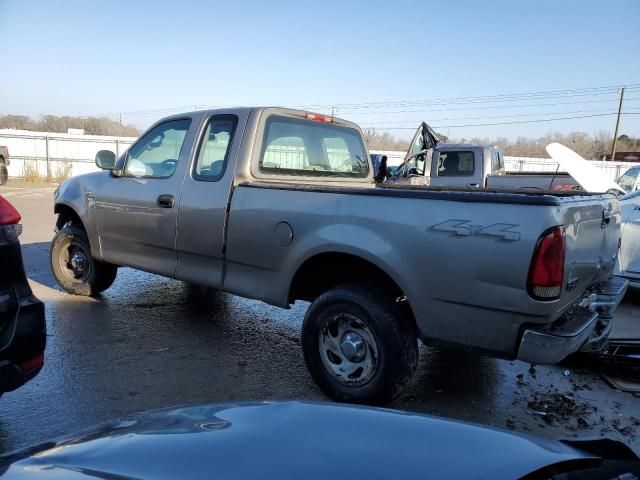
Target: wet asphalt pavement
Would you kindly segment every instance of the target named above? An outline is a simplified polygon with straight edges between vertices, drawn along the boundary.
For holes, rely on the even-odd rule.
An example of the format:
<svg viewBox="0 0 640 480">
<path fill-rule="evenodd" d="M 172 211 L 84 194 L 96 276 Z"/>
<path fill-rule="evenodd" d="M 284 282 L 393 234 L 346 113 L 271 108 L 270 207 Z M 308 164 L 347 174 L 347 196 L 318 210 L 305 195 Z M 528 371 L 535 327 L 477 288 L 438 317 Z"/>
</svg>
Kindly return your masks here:
<svg viewBox="0 0 640 480">
<path fill-rule="evenodd" d="M 52 211 L 53 187 L 13 184 L 0 190 L 22 214 L 24 229 L 22 240 L 25 263 L 35 294 L 46 303 L 48 338 L 45 368 L 31 383 L 0 398 L 0 451 L 21 447 L 87 427 L 95 423 L 135 411 L 196 402 L 233 402 L 243 400 L 303 399 L 326 400 L 306 371 L 298 334 L 307 305 L 301 302 L 287 310 L 125 268 L 120 269 L 114 285 L 99 298 L 74 297 L 60 292 L 48 267 L 48 249 L 55 220 Z M 467 353 L 440 351 L 422 347 L 416 379 L 391 406 L 556 438 L 609 437 L 624 441 L 640 453 L 640 398 L 611 388 L 596 372 L 575 365 L 531 368 L 526 364 L 492 359 Z M 621 337 L 640 329 L 640 291 L 630 291 L 622 306 L 614 328 Z"/>
</svg>

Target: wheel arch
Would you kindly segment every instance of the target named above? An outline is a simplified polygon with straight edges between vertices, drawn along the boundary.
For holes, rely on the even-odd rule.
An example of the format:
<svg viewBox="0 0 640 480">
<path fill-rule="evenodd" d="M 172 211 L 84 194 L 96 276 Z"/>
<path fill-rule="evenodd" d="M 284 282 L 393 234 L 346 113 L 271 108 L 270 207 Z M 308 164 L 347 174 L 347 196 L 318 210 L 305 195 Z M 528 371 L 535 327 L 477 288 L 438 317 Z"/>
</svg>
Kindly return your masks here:
<svg viewBox="0 0 640 480">
<path fill-rule="evenodd" d="M 406 292 L 392 274 L 384 267 L 358 254 L 335 251 L 327 251 L 313 254 L 304 260 L 298 267 L 289 285 L 289 303 L 299 300 L 312 301 L 324 292 L 339 285 L 358 283 L 368 285 L 372 285 L 389 294 L 394 299 L 400 303 L 405 314 L 416 334 L 418 330 L 417 324 L 413 309 L 407 299 Z"/>
<path fill-rule="evenodd" d="M 56 203 L 54 206 L 54 213 L 58 215 L 56 222 L 56 227 L 59 231 L 64 225 L 70 221 L 74 224 L 80 227 L 86 231 L 85 225 L 79 215 L 74 208 L 66 204 L 62 203 Z"/>
</svg>

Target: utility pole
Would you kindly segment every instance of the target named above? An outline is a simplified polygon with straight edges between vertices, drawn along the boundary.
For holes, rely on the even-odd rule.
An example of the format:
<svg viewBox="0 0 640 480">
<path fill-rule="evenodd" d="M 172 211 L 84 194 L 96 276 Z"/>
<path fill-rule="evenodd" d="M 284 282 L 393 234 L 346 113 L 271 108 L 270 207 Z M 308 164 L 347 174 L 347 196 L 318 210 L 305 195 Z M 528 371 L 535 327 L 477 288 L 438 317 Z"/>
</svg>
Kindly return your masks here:
<svg viewBox="0 0 640 480">
<path fill-rule="evenodd" d="M 615 161 L 615 156 L 617 144 L 618 133 L 621 116 L 622 112 L 623 102 L 625 87 L 622 87 L 620 93 L 620 99 L 615 130 L 612 149 L 611 154 L 611 161 Z"/>
<path fill-rule="evenodd" d="M 119 122 L 122 127 L 122 113 L 120 113 L 119 116 Z"/>
</svg>

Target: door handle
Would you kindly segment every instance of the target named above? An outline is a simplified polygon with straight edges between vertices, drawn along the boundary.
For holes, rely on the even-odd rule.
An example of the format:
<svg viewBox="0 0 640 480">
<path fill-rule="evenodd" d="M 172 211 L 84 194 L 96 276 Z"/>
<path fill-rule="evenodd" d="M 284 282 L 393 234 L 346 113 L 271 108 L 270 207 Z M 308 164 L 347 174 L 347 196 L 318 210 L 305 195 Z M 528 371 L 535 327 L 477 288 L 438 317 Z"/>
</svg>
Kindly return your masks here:
<svg viewBox="0 0 640 480">
<path fill-rule="evenodd" d="M 163 194 L 158 197 L 157 202 L 158 207 L 165 208 L 172 208 L 174 204 L 175 199 L 173 195 L 169 194 Z"/>
<path fill-rule="evenodd" d="M 603 208 L 601 227 L 603 229 L 608 227 L 610 223 L 612 214 L 611 210 L 609 208 L 605 208 L 604 210 Z"/>
</svg>

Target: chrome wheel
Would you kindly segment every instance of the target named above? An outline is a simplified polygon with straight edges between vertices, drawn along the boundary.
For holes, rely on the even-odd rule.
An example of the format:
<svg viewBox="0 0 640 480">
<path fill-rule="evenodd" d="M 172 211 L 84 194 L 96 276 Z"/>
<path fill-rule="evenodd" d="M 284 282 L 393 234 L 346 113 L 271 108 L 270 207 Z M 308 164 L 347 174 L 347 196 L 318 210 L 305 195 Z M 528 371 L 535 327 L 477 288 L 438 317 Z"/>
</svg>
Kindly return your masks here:
<svg viewBox="0 0 640 480">
<path fill-rule="evenodd" d="M 355 316 L 346 313 L 335 315 L 325 321 L 320 331 L 319 340 L 320 357 L 325 368 L 340 383 L 351 386 L 358 386 L 366 384 L 372 379 L 378 366 L 378 348 L 374 337 L 369 327 Z"/>
</svg>

